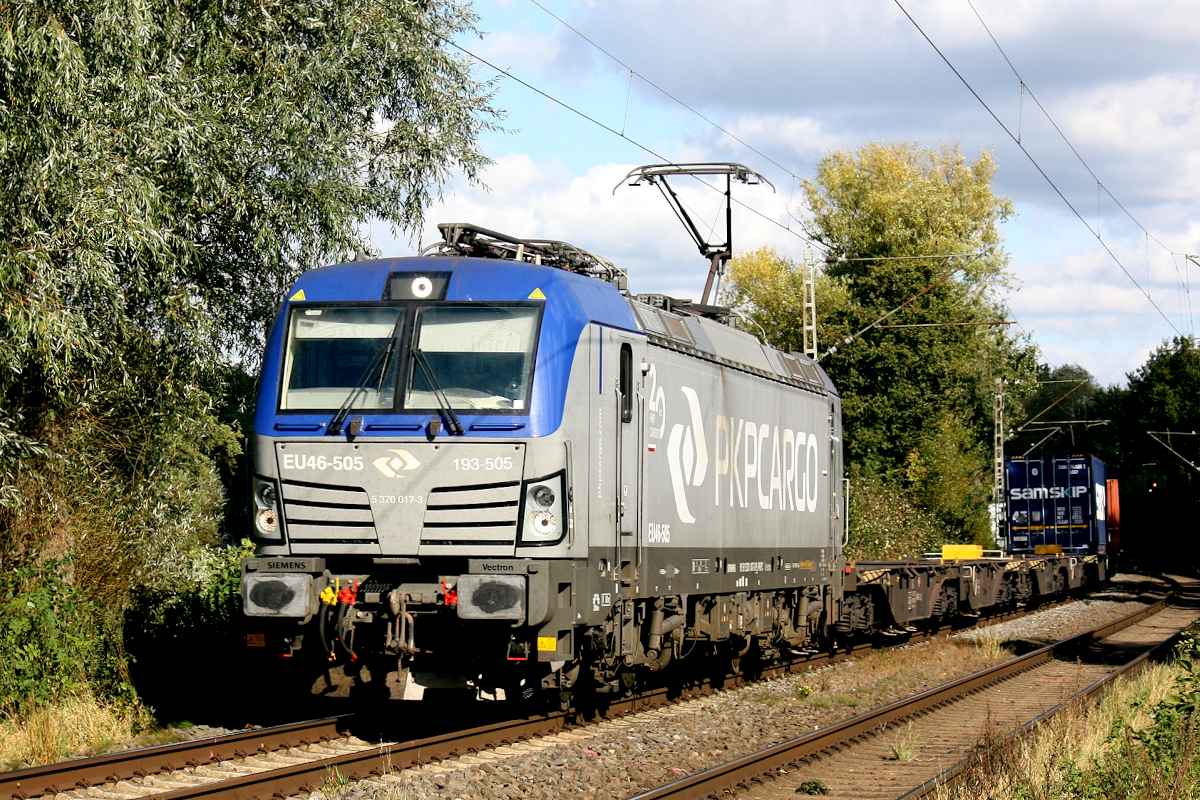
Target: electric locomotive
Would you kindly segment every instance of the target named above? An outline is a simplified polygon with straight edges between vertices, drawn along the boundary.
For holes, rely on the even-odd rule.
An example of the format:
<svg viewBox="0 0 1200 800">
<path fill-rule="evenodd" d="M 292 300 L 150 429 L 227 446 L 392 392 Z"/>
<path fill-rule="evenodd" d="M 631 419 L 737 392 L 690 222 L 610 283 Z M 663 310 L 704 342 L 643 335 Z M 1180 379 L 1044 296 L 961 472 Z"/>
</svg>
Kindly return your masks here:
<svg viewBox="0 0 1200 800">
<path fill-rule="evenodd" d="M 748 657 L 770 662 L 823 648 L 842 611 L 844 517 L 840 397 L 820 366 L 802 355 L 774 350 L 733 325 L 727 310 L 627 292 L 625 274 L 607 261 L 562 242 L 519 239 L 470 225 L 442 224 L 443 242 L 419 257 L 355 262 L 308 271 L 292 287 L 269 333 L 253 423 L 253 535 L 258 555 L 243 562 L 242 588 L 251 644 L 375 681 L 389 671 L 426 686 L 458 685 L 522 696 L 566 697 L 579 687 L 618 693 L 676 660 L 716 655 L 735 667 Z"/>
</svg>

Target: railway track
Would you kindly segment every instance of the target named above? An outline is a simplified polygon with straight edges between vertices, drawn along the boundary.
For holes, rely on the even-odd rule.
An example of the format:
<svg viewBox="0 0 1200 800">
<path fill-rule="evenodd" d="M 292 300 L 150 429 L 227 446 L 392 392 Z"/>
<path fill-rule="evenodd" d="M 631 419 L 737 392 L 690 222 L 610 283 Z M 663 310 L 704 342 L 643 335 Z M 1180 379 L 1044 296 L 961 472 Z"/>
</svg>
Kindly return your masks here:
<svg viewBox="0 0 1200 800">
<path fill-rule="evenodd" d="M 357 780 L 425 764 L 491 751 L 504 756 L 547 745 L 537 739 L 558 734 L 569 735 L 587 722 L 576 711 L 495 722 L 487 725 L 403 742 L 369 742 L 353 736 L 354 716 L 346 715 L 115 754 L 0 774 L 0 800 L 19 800 L 54 795 L 60 800 L 89 797 L 128 800 L 145 797 L 167 800 L 216 797 L 225 800 L 248 800 L 308 793 L 325 785 L 334 775 L 339 780 Z M 700 683 L 685 688 L 661 689 L 608 704 L 603 716 L 619 717 L 745 683 L 740 676 Z M 821 654 L 760 673 L 764 678 L 811 669 L 829 662 L 849 658 L 873 645 L 865 642 L 854 650 L 832 656 Z M 909 639 L 914 642 L 933 636 L 920 632 Z"/>
<path fill-rule="evenodd" d="M 20 800 L 30 797 L 63 794 L 165 774 L 175 773 L 217 763 L 246 758 L 255 754 L 323 744 L 343 739 L 346 717 L 332 717 L 117 753 L 0 774 L 0 798 Z"/>
<path fill-rule="evenodd" d="M 1119 676 L 1133 673 L 1152 658 L 1168 653 L 1179 635 L 1197 620 L 1200 597 L 1194 587 L 1180 606 L 1168 606 L 1166 600 L 1122 619 L 908 699 L 856 716 L 846 721 L 636 795 L 632 800 L 678 800 L 736 795 L 739 800 L 775 800 L 813 794 L 836 798 L 912 798 L 924 796 L 949 781 L 969 762 L 988 728 L 1006 735 L 1032 727 L 1071 702 L 1097 694 Z"/>
<path fill-rule="evenodd" d="M 235 790 L 231 798 L 267 797 L 310 791 L 321 785 L 334 769 L 352 779 L 447 759 L 569 730 L 581 724 L 580 713 L 573 711 L 504 721 L 405 742 L 370 743 L 351 735 L 357 715 L 349 714 L 116 753 L 0 774 L 0 800 L 26 800 L 30 798 L 56 796 L 64 800 L 102 795 L 124 798 L 168 796 L 177 800 L 217 793 L 216 783 Z M 745 683 L 743 677 L 731 676 L 723 680 L 704 680 L 686 688 L 654 690 L 608 704 L 602 715 L 621 716 Z M 764 679 L 854 657 L 858 653 L 871 648 L 869 642 L 837 655 L 822 654 L 761 672 Z M 280 758 L 297 760 L 297 764 L 278 764 Z M 914 642 L 932 634 L 917 634 Z"/>
</svg>

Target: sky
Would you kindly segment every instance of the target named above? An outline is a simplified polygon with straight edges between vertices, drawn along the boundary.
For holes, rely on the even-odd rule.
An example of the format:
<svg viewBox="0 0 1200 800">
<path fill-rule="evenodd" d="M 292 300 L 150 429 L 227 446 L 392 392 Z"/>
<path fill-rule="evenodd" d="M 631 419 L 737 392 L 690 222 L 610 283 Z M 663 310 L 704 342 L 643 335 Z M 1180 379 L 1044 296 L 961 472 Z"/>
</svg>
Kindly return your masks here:
<svg viewBox="0 0 1200 800">
<path fill-rule="evenodd" d="M 925 147 L 958 146 L 969 159 L 987 150 L 999 166 L 992 189 L 1013 201 L 1018 214 L 1001 226 L 1014 283 L 1004 296 L 1015 332 L 1030 335 L 1048 365 L 1079 364 L 1103 385 L 1122 384 L 1164 341 L 1195 334 L 1192 285 L 1200 292 L 1200 267 L 1185 256 L 1200 254 L 1200 9 L 1195 0 L 900 0 L 715 2 L 711 0 L 479 0 L 474 6 L 482 36 L 464 35 L 456 43 L 473 56 L 480 79 L 496 79 L 495 105 L 505 111 L 504 130 L 483 136 L 480 147 L 494 162 L 477 186 L 453 177 L 416 239 L 373 224 L 371 238 L 384 256 L 408 255 L 439 239 L 436 222 L 470 222 L 520 237 L 563 240 L 608 258 L 628 271 L 631 291 L 700 299 L 708 265 L 664 199 L 653 187 L 623 185 L 622 179 L 639 164 L 736 161 L 765 176 L 774 187 L 734 185 L 733 242 L 735 253 L 766 245 L 799 262 L 810 245 L 799 235 L 803 180 L 813 178 L 818 160 L 836 149 L 856 150 L 869 141 L 914 141 Z M 724 237 L 721 195 L 697 184 L 683 196 L 698 219 Z"/>
</svg>

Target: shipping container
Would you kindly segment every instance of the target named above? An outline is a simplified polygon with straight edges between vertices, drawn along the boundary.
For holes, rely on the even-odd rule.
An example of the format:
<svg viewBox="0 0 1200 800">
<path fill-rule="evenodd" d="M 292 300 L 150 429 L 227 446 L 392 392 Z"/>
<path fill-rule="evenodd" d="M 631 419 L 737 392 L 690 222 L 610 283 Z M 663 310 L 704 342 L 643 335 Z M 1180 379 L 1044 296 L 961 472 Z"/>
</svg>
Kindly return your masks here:
<svg viewBox="0 0 1200 800">
<path fill-rule="evenodd" d="M 1110 477 L 1107 481 L 1107 530 L 1108 546 L 1110 550 L 1115 551 L 1120 549 L 1120 517 L 1119 484 L 1118 480 Z"/>
<path fill-rule="evenodd" d="M 1072 455 L 1064 456 L 1015 457 L 1006 460 L 1006 498 L 1005 547 L 1013 554 L 1049 553 L 1106 553 L 1108 548 L 1107 513 L 1108 490 L 1105 464 L 1095 456 Z"/>
</svg>

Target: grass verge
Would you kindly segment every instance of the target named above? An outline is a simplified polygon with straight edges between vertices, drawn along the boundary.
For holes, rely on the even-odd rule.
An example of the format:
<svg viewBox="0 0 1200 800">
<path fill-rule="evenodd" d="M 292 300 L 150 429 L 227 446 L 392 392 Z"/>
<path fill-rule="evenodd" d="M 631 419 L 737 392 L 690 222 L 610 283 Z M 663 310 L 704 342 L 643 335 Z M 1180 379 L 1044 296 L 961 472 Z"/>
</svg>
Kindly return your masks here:
<svg viewBox="0 0 1200 800">
<path fill-rule="evenodd" d="M 1200 798 L 1200 669 L 1195 659 L 1199 651 L 1195 639 L 1188 639 L 1179 647 L 1175 664 L 1150 666 L 1132 678 L 1118 680 L 1097 704 L 1079 704 L 1063 711 L 1029 735 L 1008 741 L 983 741 L 981 759 L 969 768 L 953 792 L 942 787 L 935 796 L 942 800 L 965 800 L 969 798 L 1012 798 L 1023 800 L 1095 800 L 1102 798 Z"/>
<path fill-rule="evenodd" d="M 135 703 L 113 703 L 102 701 L 88 694 L 74 694 L 53 702 L 31 705 L 27 713 L 19 719 L 11 718 L 0 720 L 0 770 L 10 770 L 57 762 L 98 752 L 113 744 L 130 740 L 153 724 L 153 719 L 145 707 Z"/>
</svg>

